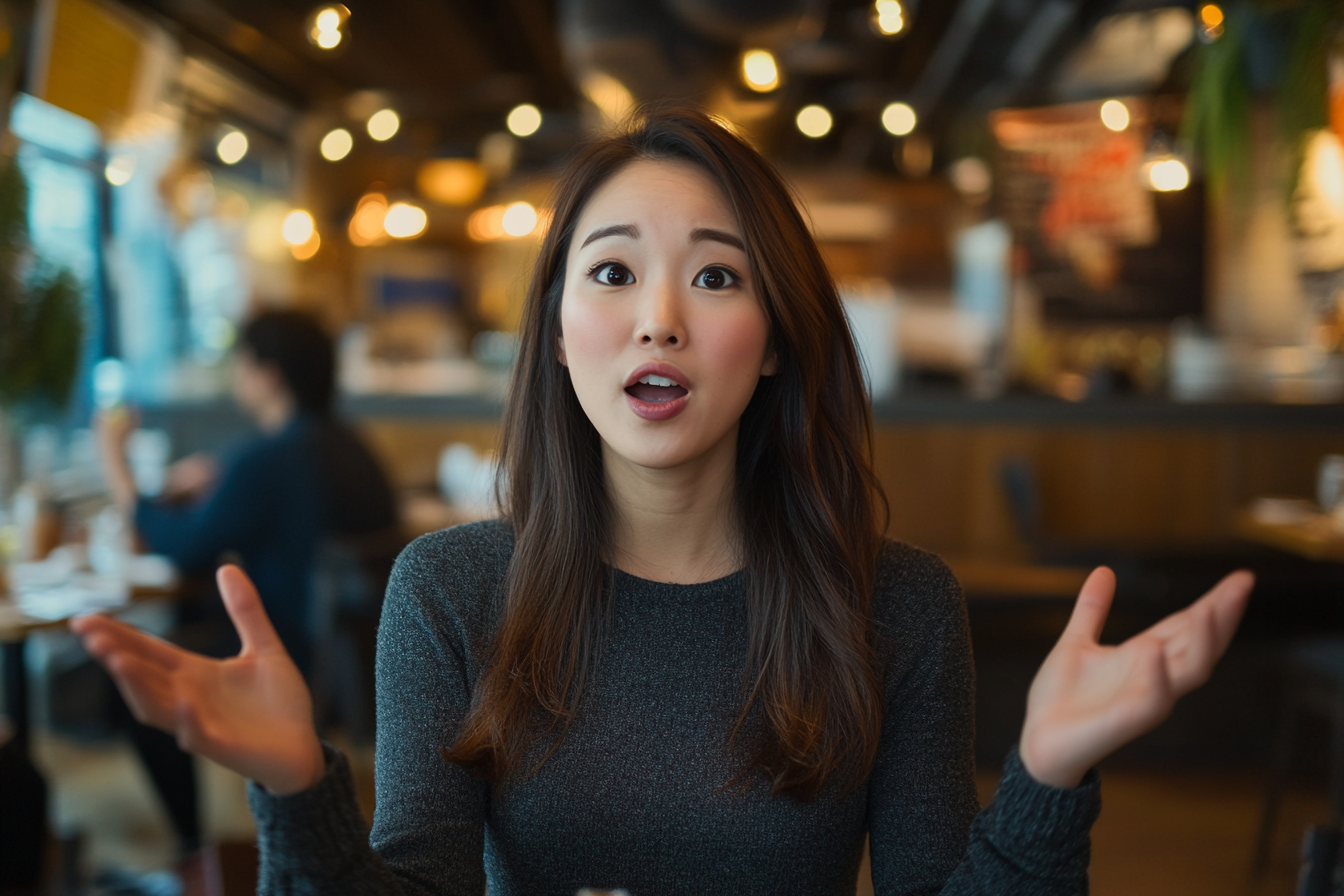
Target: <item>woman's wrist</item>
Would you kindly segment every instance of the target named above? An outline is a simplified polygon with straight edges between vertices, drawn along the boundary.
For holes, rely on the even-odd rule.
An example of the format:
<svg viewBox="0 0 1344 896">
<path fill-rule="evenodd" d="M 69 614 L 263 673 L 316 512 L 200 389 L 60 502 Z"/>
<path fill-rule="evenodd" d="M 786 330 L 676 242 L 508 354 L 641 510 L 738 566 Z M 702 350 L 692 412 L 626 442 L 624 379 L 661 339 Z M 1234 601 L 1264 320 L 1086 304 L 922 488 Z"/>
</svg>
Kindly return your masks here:
<svg viewBox="0 0 1344 896">
<path fill-rule="evenodd" d="M 314 734 L 307 750 L 309 760 L 290 769 L 277 770 L 278 774 L 265 781 L 258 781 L 268 792 L 281 797 L 290 796 L 315 787 L 326 775 L 326 754 L 320 740 Z"/>
<path fill-rule="evenodd" d="M 1091 766 L 1078 768 L 1076 763 L 1068 763 L 1041 755 L 1042 751 L 1034 748 L 1033 740 L 1025 732 L 1018 745 L 1018 754 L 1024 768 L 1033 780 L 1043 785 L 1063 789 L 1072 789 L 1080 784 Z"/>
</svg>

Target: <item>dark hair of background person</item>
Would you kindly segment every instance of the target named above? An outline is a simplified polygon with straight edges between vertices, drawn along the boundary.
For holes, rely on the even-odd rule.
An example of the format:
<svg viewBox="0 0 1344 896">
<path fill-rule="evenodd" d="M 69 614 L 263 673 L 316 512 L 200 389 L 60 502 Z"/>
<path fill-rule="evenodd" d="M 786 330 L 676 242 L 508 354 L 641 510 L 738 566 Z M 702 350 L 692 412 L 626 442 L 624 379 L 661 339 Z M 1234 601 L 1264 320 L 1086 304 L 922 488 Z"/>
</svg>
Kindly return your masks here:
<svg viewBox="0 0 1344 896">
<path fill-rule="evenodd" d="M 301 411 L 322 417 L 330 416 L 335 388 L 335 356 L 331 338 L 312 315 L 296 310 L 267 310 L 254 315 L 244 325 L 239 335 L 238 345 L 247 351 L 256 362 L 275 367 Z"/>
<path fill-rule="evenodd" d="M 520 355 L 502 425 L 500 459 L 508 486 L 499 497 L 517 540 L 505 586 L 503 617 L 463 732 L 444 758 L 475 769 L 493 783 L 537 770 L 521 768 L 525 754 L 549 740 L 548 758 L 575 717 L 604 639 L 612 590 L 611 509 L 605 487 L 599 435 L 585 415 L 557 353 L 566 260 L 578 217 L 598 188 L 629 163 L 639 160 L 685 162 L 700 168 L 718 185 L 741 226 L 754 283 L 769 320 L 770 346 L 778 358 L 778 373 L 762 378 L 740 421 L 736 465 L 736 502 L 745 582 L 749 644 L 741 714 L 730 738 L 735 740 L 754 705 L 763 713 L 765 734 L 751 764 L 768 775 L 775 793 L 812 799 L 836 776 L 845 792 L 863 782 L 876 756 L 882 720 L 881 690 L 871 633 L 870 608 L 887 504 L 871 467 L 871 414 L 853 341 L 832 279 L 787 186 L 769 163 L 744 141 L 698 110 L 645 108 L 620 133 L 593 141 L 572 160 L 555 189 L 553 222 L 545 236 L 522 316 Z"/>
</svg>

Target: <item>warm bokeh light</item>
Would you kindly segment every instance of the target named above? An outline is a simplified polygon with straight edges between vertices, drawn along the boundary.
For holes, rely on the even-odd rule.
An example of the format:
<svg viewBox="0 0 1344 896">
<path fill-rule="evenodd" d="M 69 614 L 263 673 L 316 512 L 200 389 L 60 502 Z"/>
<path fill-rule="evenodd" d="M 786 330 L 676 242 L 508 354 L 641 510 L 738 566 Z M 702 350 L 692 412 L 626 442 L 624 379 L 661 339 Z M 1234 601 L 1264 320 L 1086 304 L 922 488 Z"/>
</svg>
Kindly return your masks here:
<svg viewBox="0 0 1344 896">
<path fill-rule="evenodd" d="M 348 8 L 339 4 L 319 8 L 314 12 L 309 20 L 311 24 L 308 31 L 308 38 L 311 43 L 324 50 L 333 49 L 341 43 L 345 36 L 343 29 L 350 15 Z"/>
<path fill-rule="evenodd" d="M 308 240 L 299 245 L 291 245 L 290 249 L 293 257 L 297 260 L 302 261 L 306 261 L 315 256 L 319 249 L 321 244 L 321 240 L 318 232 L 314 230 Z"/>
<path fill-rule="evenodd" d="M 796 116 L 796 124 L 799 130 L 805 135 L 812 138 L 821 138 L 830 132 L 833 122 L 832 114 L 824 107 L 820 105 L 809 105 L 802 108 Z"/>
<path fill-rule="evenodd" d="M 292 246 L 301 246 L 310 241 L 316 232 L 314 219 L 308 211 L 301 209 L 294 209 L 287 214 L 282 224 L 281 232 L 285 242 Z"/>
<path fill-rule="evenodd" d="M 134 174 L 136 165 L 134 156 L 127 154 L 118 154 L 110 157 L 105 167 L 104 173 L 106 181 L 114 186 L 121 186 L 129 182 Z"/>
<path fill-rule="evenodd" d="M 896 136 L 904 136 L 912 132 L 917 124 L 917 115 L 911 106 L 902 102 L 895 102 L 886 106 L 882 113 L 881 120 L 884 128 L 890 133 Z"/>
<path fill-rule="evenodd" d="M 486 174 L 481 164 L 473 159 L 432 159 L 422 164 L 417 172 L 416 185 L 420 194 L 433 201 L 447 205 L 470 205 L 478 199 L 485 186 Z"/>
<path fill-rule="evenodd" d="M 504 206 L 489 206 L 473 212 L 468 218 L 466 227 L 468 235 L 471 239 L 482 242 L 500 239 L 505 236 L 503 225 Z"/>
<path fill-rule="evenodd" d="M 741 62 L 742 77 L 745 84 L 751 89 L 758 92 L 768 92 L 778 87 L 780 82 L 778 65 L 772 53 L 762 49 L 755 49 L 744 52 Z"/>
<path fill-rule="evenodd" d="M 389 236 L 399 239 L 409 239 L 421 235 L 427 227 L 428 219 L 425 210 L 413 204 L 405 202 L 396 202 L 389 207 L 383 221 L 383 227 Z"/>
<path fill-rule="evenodd" d="M 517 137 L 528 137 L 535 133 L 540 127 L 542 123 L 542 115 L 538 107 L 532 104 L 522 104 L 513 108 L 507 116 L 506 125 L 509 131 Z"/>
<path fill-rule="evenodd" d="M 216 148 L 217 155 L 222 162 L 229 165 L 235 164 L 246 156 L 249 146 L 249 141 L 244 133 L 235 129 L 227 132 L 219 141 Z"/>
<path fill-rule="evenodd" d="M 906 24 L 905 10 L 899 0 L 875 0 L 870 15 L 870 19 L 875 30 L 881 35 L 889 37 L 898 35 L 905 30 Z"/>
<path fill-rule="evenodd" d="M 507 206 L 502 216 L 501 223 L 505 234 L 515 237 L 525 236 L 533 232 L 538 222 L 538 215 L 536 210 L 530 203 L 519 201 Z"/>
<path fill-rule="evenodd" d="M 384 222 L 388 209 L 388 204 L 383 193 L 373 192 L 366 194 L 361 198 L 349 223 L 348 236 L 353 245 L 360 247 L 384 244 L 389 238 L 384 228 Z"/>
<path fill-rule="evenodd" d="M 320 10 L 317 14 L 314 21 L 316 28 L 320 31 L 335 31 L 339 29 L 342 23 L 342 17 L 340 12 L 336 9 L 332 7 L 327 7 Z"/>
<path fill-rule="evenodd" d="M 323 138 L 320 144 L 320 154 L 328 161 L 338 161 L 346 157 L 351 151 L 353 147 L 353 136 L 346 128 L 337 128 L 328 132 Z"/>
<path fill-rule="evenodd" d="M 580 85 L 582 90 L 587 97 L 609 121 L 622 121 L 634 106 L 634 100 L 629 90 L 617 79 L 602 72 L 595 72 L 584 77 Z"/>
<path fill-rule="evenodd" d="M 367 123 L 367 131 L 373 139 L 381 142 L 389 140 L 398 132 L 400 125 L 400 119 L 397 113 L 388 107 L 372 114 Z"/>
<path fill-rule="evenodd" d="M 988 193 L 992 186 L 992 172 L 987 162 L 978 157 L 970 156 L 955 161 L 948 169 L 949 180 L 957 191 L 966 197 L 978 197 Z"/>
<path fill-rule="evenodd" d="M 1104 125 L 1112 131 L 1121 132 L 1127 129 L 1131 120 L 1130 111 L 1124 102 L 1112 99 L 1104 102 L 1100 109 L 1100 116 Z"/>
<path fill-rule="evenodd" d="M 1225 17 L 1222 9 L 1216 4 L 1209 3 L 1201 6 L 1199 13 L 1201 23 L 1207 28 L 1216 28 L 1222 25 Z"/>
<path fill-rule="evenodd" d="M 1147 179 L 1152 190 L 1163 192 L 1178 191 L 1184 189 L 1189 185 L 1190 179 L 1189 171 L 1186 165 L 1178 159 L 1171 158 L 1151 162 L 1147 167 Z"/>
</svg>

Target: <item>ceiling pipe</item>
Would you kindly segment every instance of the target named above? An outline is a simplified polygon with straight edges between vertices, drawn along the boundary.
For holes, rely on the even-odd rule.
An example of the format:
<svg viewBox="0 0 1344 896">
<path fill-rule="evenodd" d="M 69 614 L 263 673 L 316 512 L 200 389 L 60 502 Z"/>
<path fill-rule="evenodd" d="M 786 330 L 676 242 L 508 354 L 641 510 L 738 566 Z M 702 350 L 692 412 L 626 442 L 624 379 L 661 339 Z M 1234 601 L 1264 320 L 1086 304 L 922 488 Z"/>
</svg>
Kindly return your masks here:
<svg viewBox="0 0 1344 896">
<path fill-rule="evenodd" d="M 961 65 L 984 21 L 995 4 L 997 0 L 962 0 L 925 69 L 911 91 L 907 100 L 921 116 L 925 114 L 939 102 Z"/>
</svg>

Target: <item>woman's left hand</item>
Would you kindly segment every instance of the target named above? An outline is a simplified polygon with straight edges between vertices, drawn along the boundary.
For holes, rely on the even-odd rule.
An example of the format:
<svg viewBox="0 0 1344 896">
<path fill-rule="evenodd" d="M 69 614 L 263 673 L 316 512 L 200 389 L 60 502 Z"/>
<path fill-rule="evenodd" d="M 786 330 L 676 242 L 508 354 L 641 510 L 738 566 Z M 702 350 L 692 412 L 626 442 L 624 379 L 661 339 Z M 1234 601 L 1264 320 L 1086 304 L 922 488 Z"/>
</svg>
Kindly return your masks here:
<svg viewBox="0 0 1344 896">
<path fill-rule="evenodd" d="M 1104 646 L 1098 641 L 1115 593 L 1115 575 L 1104 566 L 1095 570 L 1084 583 L 1068 625 L 1037 674 L 1029 692 L 1019 752 L 1026 770 L 1039 782 L 1058 787 L 1075 787 L 1091 767 L 1116 749 L 1153 728 L 1169 715 L 1177 699 L 1205 682 L 1233 636 L 1255 580 L 1247 570 L 1231 573 L 1191 606 L 1168 617 L 1118 646 Z"/>
</svg>

